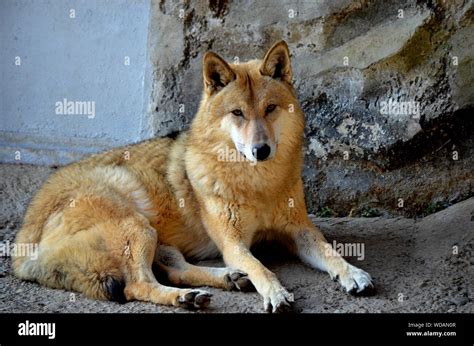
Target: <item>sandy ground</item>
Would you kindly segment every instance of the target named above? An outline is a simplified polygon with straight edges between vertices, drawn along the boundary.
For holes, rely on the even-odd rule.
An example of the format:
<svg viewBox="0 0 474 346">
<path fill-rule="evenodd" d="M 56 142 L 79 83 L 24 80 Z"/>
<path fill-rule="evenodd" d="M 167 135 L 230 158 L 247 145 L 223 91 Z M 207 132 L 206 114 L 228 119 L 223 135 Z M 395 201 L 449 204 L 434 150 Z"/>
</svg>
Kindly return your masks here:
<svg viewBox="0 0 474 346">
<path fill-rule="evenodd" d="M 336 282 L 331 281 L 327 274 L 310 269 L 274 246 L 263 247 L 257 250 L 257 256 L 273 271 L 277 274 L 281 281 L 295 296 L 295 310 L 299 312 L 448 312 L 474 312 L 473 291 L 474 197 L 419 220 L 399 218 L 328 218 L 314 219 L 315 223 L 322 229 L 331 243 L 334 239 L 341 243 L 354 243 L 364 246 L 364 258 L 346 257 L 350 262 L 369 272 L 375 280 L 377 287 L 377 295 L 370 297 L 354 297 L 346 294 Z M 121 305 L 117 303 L 90 300 L 80 294 L 46 288 L 34 283 L 23 282 L 12 276 L 9 257 L 0 257 L 0 312 L 187 312 L 183 309 L 158 306 L 148 303 L 132 302 Z M 36 190 L 53 170 L 49 168 L 21 165 L 0 165 L 0 242 L 13 241 L 28 202 Z M 228 312 L 263 312 L 263 302 L 257 293 L 238 293 L 209 288 L 213 295 L 210 307 L 204 311 L 217 313 Z M 223 266 L 222 260 L 202 262 L 208 265 Z"/>
</svg>

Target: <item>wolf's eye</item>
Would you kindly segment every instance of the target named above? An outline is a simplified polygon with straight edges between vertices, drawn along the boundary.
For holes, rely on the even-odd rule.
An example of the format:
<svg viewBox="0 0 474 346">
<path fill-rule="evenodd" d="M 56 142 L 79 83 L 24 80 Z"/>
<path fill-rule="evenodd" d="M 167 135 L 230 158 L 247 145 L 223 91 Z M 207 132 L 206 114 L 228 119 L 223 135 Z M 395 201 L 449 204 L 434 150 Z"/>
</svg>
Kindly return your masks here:
<svg viewBox="0 0 474 346">
<path fill-rule="evenodd" d="M 243 116 L 243 112 L 239 109 L 236 109 L 231 112 L 236 116 Z"/>
<path fill-rule="evenodd" d="M 267 114 L 275 110 L 276 106 L 277 105 L 271 104 L 267 106 L 266 111 Z"/>
</svg>

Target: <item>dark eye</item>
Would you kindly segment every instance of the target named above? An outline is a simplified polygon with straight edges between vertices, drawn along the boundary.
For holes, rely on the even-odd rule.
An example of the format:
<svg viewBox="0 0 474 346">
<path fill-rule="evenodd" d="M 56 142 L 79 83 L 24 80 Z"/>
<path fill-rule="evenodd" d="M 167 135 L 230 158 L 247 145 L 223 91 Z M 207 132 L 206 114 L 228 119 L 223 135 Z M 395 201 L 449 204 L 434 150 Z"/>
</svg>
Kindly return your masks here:
<svg viewBox="0 0 474 346">
<path fill-rule="evenodd" d="M 277 105 L 271 104 L 267 106 L 266 111 L 267 114 L 275 110 L 276 106 Z"/>
<path fill-rule="evenodd" d="M 231 112 L 236 116 L 243 116 L 243 112 L 239 109 L 236 109 Z"/>
</svg>

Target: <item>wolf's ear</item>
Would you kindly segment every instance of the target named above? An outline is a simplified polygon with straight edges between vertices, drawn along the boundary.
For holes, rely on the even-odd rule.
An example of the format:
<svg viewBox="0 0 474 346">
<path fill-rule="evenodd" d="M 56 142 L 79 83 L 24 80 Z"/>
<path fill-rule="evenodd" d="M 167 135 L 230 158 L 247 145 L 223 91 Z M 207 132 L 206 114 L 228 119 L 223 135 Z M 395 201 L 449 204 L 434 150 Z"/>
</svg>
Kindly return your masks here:
<svg viewBox="0 0 474 346">
<path fill-rule="evenodd" d="M 234 72 L 227 62 L 215 53 L 211 52 L 207 52 L 204 56 L 203 63 L 203 69 L 204 85 L 207 93 L 212 94 L 219 91 L 228 84 L 236 78 L 236 77 Z"/>
<path fill-rule="evenodd" d="M 292 74 L 290 58 L 289 50 L 286 42 L 282 40 L 274 44 L 266 54 L 261 65 L 260 70 L 261 74 L 264 75 L 269 76 L 275 79 L 279 79 L 292 85 Z"/>
</svg>

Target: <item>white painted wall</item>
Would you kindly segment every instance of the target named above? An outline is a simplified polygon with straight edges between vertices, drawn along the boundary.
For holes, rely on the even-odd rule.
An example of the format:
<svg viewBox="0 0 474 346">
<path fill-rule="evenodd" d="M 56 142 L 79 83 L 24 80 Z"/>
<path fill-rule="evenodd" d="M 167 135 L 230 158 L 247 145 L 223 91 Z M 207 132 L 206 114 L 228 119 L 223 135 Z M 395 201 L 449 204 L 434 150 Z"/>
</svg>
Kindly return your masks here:
<svg viewBox="0 0 474 346">
<path fill-rule="evenodd" d="M 60 1 L 34 0 L 2 0 L 0 6 L 0 161 L 45 164 L 65 164 L 86 154 L 144 139 L 152 135 L 147 128 L 148 78 L 152 78 L 147 57 L 147 42 L 150 7 L 150 0 L 116 0 L 112 1 L 90 0 Z M 64 101 L 84 101 L 95 106 L 95 113 L 76 114 L 58 113 L 57 102 Z"/>
</svg>

